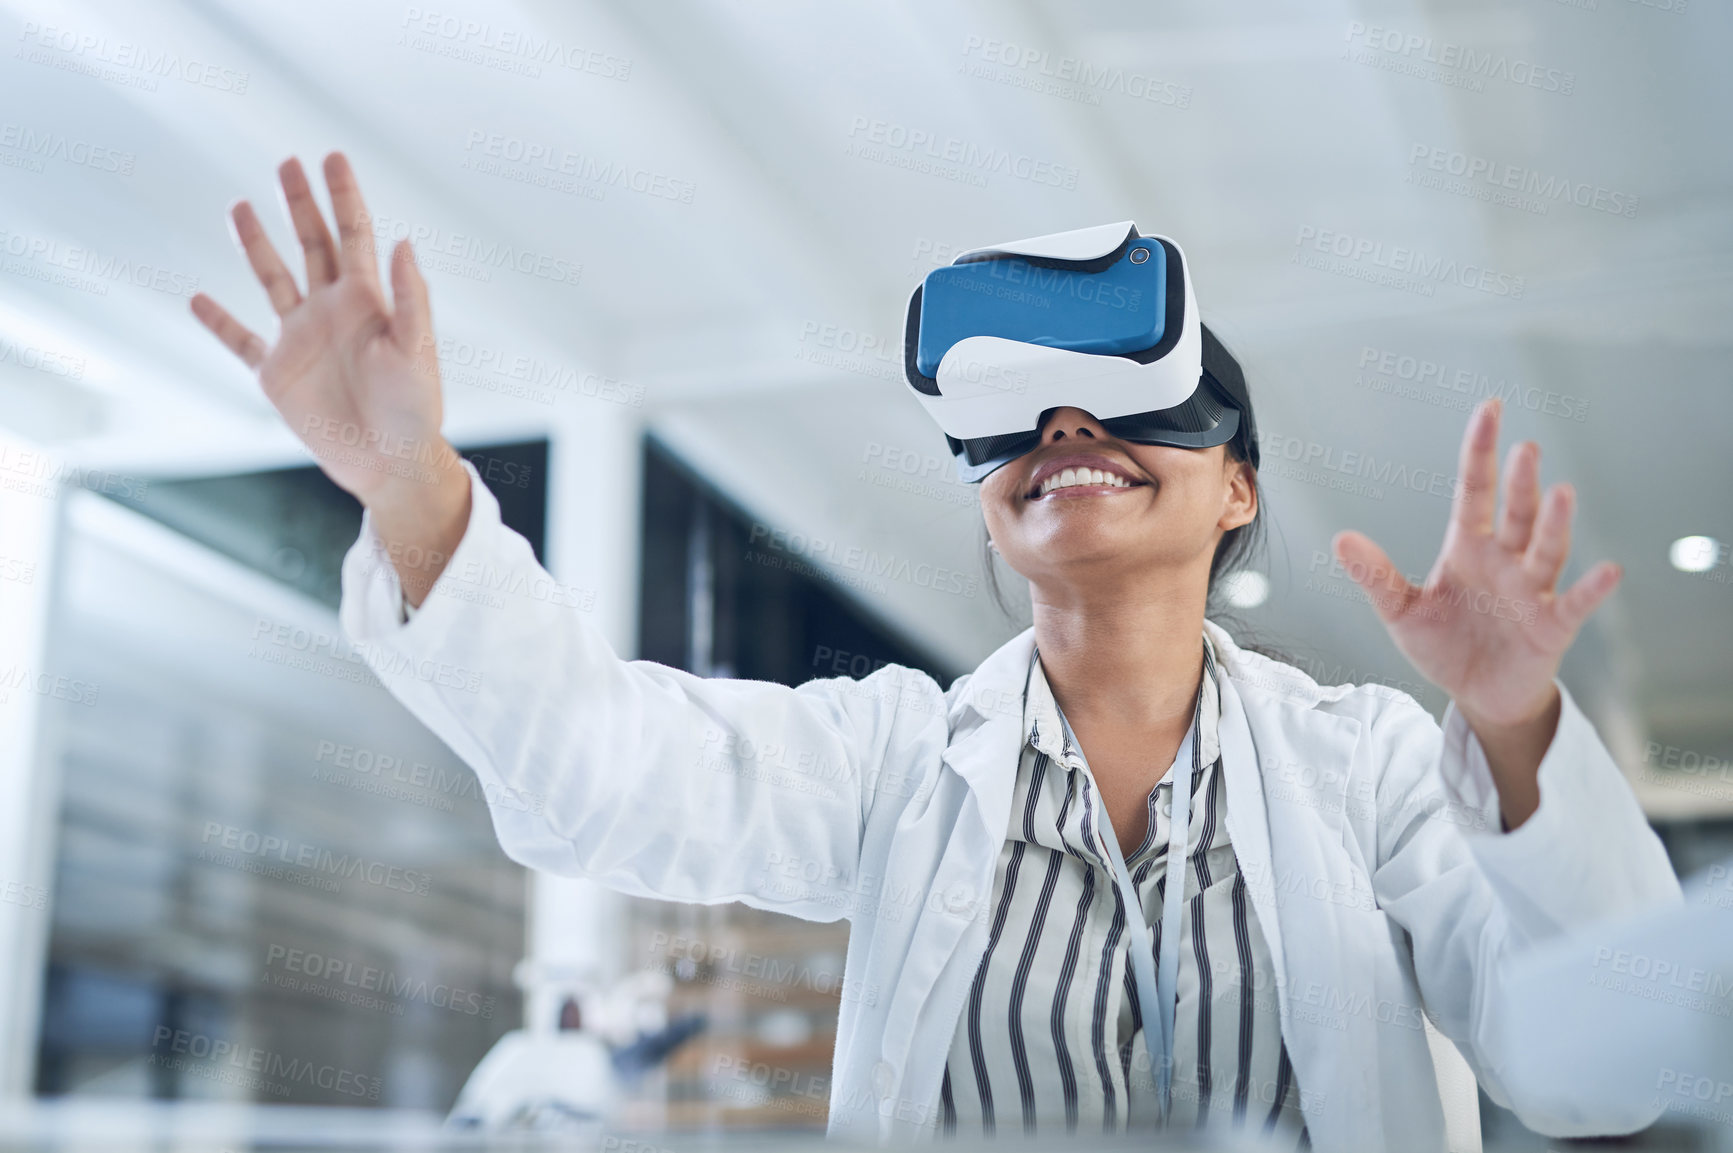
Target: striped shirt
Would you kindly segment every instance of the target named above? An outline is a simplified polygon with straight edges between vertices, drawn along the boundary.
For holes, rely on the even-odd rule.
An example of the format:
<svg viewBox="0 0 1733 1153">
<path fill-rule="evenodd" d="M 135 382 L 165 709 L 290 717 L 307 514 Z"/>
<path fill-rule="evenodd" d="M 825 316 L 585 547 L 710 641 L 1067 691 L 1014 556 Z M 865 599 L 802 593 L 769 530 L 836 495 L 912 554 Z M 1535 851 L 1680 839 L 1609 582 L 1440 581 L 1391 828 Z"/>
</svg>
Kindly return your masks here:
<svg viewBox="0 0 1733 1153">
<path fill-rule="evenodd" d="M 1037 658 L 1025 695 L 1025 740 L 1013 796 L 1012 820 L 995 872 L 987 947 L 953 1037 L 941 1090 L 940 1133 L 1071 1131 L 1113 1132 L 1159 1125 L 1157 1087 L 1142 1040 L 1143 1013 L 1128 950 L 1135 945 L 1103 843 L 1103 804 L 1090 772 L 1066 736 L 1058 708 Z M 1171 1126 L 1242 1126 L 1299 1148 L 1309 1147 L 1296 1080 L 1280 1031 L 1273 967 L 1225 827 L 1226 801 L 1218 742 L 1219 697 L 1213 648 L 1204 637 L 1205 667 L 1192 733 L 1202 769 L 1193 776 L 1179 959 Z M 1148 833 L 1126 861 L 1151 936 L 1141 944 L 1159 957 L 1172 784 L 1169 775 L 1148 797 Z"/>
</svg>

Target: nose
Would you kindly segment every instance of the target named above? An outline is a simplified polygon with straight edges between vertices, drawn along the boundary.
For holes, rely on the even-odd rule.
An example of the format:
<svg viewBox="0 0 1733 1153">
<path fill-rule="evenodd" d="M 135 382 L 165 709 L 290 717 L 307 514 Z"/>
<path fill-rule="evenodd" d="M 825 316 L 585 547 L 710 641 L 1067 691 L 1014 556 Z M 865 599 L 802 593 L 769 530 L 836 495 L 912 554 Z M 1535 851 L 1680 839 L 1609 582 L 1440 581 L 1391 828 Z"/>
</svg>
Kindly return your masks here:
<svg viewBox="0 0 1733 1153">
<path fill-rule="evenodd" d="M 1045 444 L 1055 444 L 1068 439 L 1107 439 L 1109 435 L 1101 424 L 1086 411 L 1073 407 L 1061 407 L 1049 411 L 1043 417 L 1039 433 L 1040 443 Z"/>
</svg>

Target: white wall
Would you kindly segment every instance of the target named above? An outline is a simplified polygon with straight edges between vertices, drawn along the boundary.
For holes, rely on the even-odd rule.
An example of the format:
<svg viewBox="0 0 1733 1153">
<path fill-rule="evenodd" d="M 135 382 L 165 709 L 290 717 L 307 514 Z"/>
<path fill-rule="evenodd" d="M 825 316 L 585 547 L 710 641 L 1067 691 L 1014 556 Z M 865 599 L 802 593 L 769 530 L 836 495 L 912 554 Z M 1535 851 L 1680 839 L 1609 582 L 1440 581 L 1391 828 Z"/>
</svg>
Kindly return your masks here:
<svg viewBox="0 0 1733 1153">
<path fill-rule="evenodd" d="M 31 1085 L 51 896 L 55 782 L 41 777 L 36 766 L 50 762 L 39 750 L 43 689 L 53 690 L 52 664 L 43 649 L 59 517 L 58 461 L 26 442 L 0 433 L 0 942 L 8 943 L 0 952 L 0 1099 L 29 1095 Z"/>
</svg>

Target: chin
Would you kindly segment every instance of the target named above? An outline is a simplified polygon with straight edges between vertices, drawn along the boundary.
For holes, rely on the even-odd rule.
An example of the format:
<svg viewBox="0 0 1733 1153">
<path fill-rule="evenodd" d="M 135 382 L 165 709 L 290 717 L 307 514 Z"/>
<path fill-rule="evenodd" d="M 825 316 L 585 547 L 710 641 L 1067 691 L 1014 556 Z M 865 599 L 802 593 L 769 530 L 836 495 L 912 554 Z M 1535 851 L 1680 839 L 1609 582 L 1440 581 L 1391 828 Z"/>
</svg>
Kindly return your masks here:
<svg viewBox="0 0 1733 1153">
<path fill-rule="evenodd" d="M 1096 516 L 1066 516 L 1043 526 L 1028 537 L 1028 550 L 1039 558 L 1041 567 L 1125 563 L 1149 552 L 1152 534 L 1146 525 L 1133 530 L 1133 526 L 1115 518 Z"/>
</svg>

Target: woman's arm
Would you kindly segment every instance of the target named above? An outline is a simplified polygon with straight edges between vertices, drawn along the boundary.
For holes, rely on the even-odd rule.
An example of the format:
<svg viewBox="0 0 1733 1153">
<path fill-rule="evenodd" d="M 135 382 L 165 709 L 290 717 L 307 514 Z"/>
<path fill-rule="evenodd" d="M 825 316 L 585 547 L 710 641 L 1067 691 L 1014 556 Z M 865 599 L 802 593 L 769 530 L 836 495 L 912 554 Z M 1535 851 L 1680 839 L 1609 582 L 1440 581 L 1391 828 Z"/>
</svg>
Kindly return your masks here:
<svg viewBox="0 0 1733 1153">
<path fill-rule="evenodd" d="M 1383 707 L 1371 726 L 1369 751 L 1376 776 L 1377 846 L 1373 885 L 1379 908 L 1407 932 L 1417 981 L 1429 1016 L 1458 1047 L 1493 1100 L 1514 1111 L 1529 1128 L 1558 1137 L 1632 1132 L 1651 1123 L 1659 1112 L 1590 1096 L 1576 1102 L 1534 1101 L 1509 1087 L 1510 1037 L 1500 1029 L 1496 996 L 1514 960 L 1536 945 L 1614 917 L 1678 902 L 1680 888 L 1659 839 L 1649 827 L 1624 776 L 1569 693 L 1560 684 L 1558 725 L 1537 769 L 1538 806 L 1518 830 L 1501 832 L 1498 787 L 1478 737 L 1453 705 L 1442 729 L 1409 698 Z"/>
<path fill-rule="evenodd" d="M 1378 783 L 1374 888 L 1380 908 L 1407 931 L 1422 999 L 1441 1031 L 1456 1043 L 1493 1099 L 1512 1108 L 1533 1129 L 1559 1136 L 1626 1132 L 1648 1125 L 1655 1115 L 1591 1098 L 1561 1106 L 1522 1098 L 1506 1087 L 1507 1050 L 1489 1008 L 1510 960 L 1535 943 L 1615 915 L 1680 899 L 1676 876 L 1617 766 L 1556 675 L 1582 624 L 1621 579 L 1619 566 L 1602 561 L 1562 593 L 1556 590 L 1569 554 L 1574 492 L 1564 484 L 1540 493 L 1538 445 L 1526 441 L 1513 446 L 1505 470 L 1503 508 L 1498 508 L 1498 400 L 1488 400 L 1471 416 L 1460 450 L 1458 487 L 1440 553 L 1422 586 L 1410 584 L 1379 547 L 1359 533 L 1339 533 L 1335 548 L 1350 575 L 1361 584 L 1397 646 L 1421 673 L 1452 696 L 1442 732 L 1411 699 L 1391 703 L 1374 720 L 1369 750 Z"/>
<path fill-rule="evenodd" d="M 471 474 L 471 516 L 438 581 L 407 625 L 398 617 L 397 567 L 379 554 L 383 544 L 369 522 L 344 562 L 342 623 L 383 683 L 478 773 L 502 844 L 515 860 L 550 872 L 588 876 L 628 893 L 697 903 L 736 900 L 813 919 L 832 920 L 871 906 L 878 883 L 857 868 L 862 831 L 881 769 L 937 763 L 946 731 L 938 686 L 922 673 L 892 665 L 861 681 L 816 681 L 796 689 L 765 682 L 703 678 L 647 661 L 622 662 L 586 618 L 584 603 L 538 565 L 526 540 L 501 524 L 494 496 Z"/>
<path fill-rule="evenodd" d="M 874 879 L 858 876 L 860 840 L 881 768 L 936 765 L 946 729 L 938 686 L 910 669 L 886 668 L 864 682 L 816 682 L 797 690 L 764 683 L 707 680 L 644 662 L 622 663 L 537 562 L 524 539 L 500 525 L 496 502 L 441 435 L 442 400 L 428 294 L 407 241 L 397 243 L 390 260 L 391 300 L 380 283 L 370 218 L 347 160 L 333 152 L 323 164 L 338 232 L 334 239 L 295 160 L 278 171 L 306 265 L 305 289 L 296 282 L 244 200 L 231 209 L 235 233 L 280 322 L 279 338 L 270 346 L 203 293 L 191 301 L 197 318 L 258 375 L 261 389 L 329 476 L 366 507 L 363 536 L 344 563 L 343 620 L 380 678 L 477 771 L 507 852 L 536 867 L 592 876 L 626 891 L 688 901 L 742 900 L 824 920 L 847 915 L 866 902 Z M 421 606 L 411 624 L 402 624 L 401 601 Z"/>
</svg>

